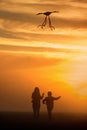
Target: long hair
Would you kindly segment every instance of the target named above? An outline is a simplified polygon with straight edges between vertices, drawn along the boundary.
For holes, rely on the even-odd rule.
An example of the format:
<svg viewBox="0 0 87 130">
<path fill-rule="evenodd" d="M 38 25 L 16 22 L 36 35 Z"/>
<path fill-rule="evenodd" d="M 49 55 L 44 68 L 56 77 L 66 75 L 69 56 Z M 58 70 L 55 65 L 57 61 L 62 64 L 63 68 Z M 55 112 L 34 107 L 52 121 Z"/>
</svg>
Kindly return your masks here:
<svg viewBox="0 0 87 130">
<path fill-rule="evenodd" d="M 40 97 L 40 91 L 38 87 L 35 87 L 33 94 L 32 92 L 32 96 L 33 100 L 35 97 L 36 99 Z"/>
</svg>

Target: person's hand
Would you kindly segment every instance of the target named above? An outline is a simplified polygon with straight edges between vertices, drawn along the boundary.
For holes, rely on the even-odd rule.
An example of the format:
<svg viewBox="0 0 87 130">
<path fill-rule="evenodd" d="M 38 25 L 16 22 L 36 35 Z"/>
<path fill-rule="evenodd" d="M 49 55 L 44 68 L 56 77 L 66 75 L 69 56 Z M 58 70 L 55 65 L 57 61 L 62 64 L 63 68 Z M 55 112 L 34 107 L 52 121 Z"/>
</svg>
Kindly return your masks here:
<svg viewBox="0 0 87 130">
<path fill-rule="evenodd" d="M 61 98 L 61 96 L 58 97 Z"/>
<path fill-rule="evenodd" d="M 43 99 L 42 103 L 45 104 L 44 100 Z"/>
</svg>

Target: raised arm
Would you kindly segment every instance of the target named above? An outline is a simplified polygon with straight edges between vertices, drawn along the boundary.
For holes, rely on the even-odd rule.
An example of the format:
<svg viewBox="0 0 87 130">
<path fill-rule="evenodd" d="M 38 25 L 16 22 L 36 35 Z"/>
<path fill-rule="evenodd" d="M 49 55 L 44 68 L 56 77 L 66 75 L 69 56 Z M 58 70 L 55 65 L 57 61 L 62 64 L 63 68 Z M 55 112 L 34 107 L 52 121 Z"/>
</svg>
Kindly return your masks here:
<svg viewBox="0 0 87 130">
<path fill-rule="evenodd" d="M 44 105 L 46 102 L 47 98 L 43 98 L 45 99 L 42 101 Z"/>
<path fill-rule="evenodd" d="M 44 92 L 41 97 L 40 95 L 40 99 L 42 99 L 44 96 Z"/>
</svg>

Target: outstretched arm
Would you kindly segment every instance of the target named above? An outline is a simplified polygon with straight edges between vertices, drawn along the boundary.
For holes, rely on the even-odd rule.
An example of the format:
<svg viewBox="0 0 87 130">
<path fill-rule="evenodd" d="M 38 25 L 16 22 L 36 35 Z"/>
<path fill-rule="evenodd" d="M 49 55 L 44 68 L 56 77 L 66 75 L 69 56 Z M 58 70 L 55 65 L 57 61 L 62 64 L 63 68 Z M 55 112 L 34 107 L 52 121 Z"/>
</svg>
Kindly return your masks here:
<svg viewBox="0 0 87 130">
<path fill-rule="evenodd" d="M 61 96 L 57 97 L 54 97 L 54 100 L 57 100 L 61 98 Z"/>
</svg>

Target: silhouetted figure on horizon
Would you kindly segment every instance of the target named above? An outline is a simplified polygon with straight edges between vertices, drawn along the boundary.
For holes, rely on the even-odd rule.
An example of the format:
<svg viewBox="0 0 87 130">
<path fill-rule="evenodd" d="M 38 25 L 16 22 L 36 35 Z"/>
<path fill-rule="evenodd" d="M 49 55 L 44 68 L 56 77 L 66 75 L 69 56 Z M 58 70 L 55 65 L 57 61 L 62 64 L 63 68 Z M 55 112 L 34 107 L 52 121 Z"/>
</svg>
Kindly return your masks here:
<svg viewBox="0 0 87 130">
<path fill-rule="evenodd" d="M 48 116 L 49 120 L 52 119 L 52 112 L 54 105 L 54 100 L 57 100 L 61 98 L 61 96 L 57 97 L 53 97 L 52 94 L 52 92 L 50 91 L 48 91 L 48 96 L 44 98 L 43 103 L 44 104 L 46 104 L 48 113 Z"/>
<path fill-rule="evenodd" d="M 34 119 L 38 119 L 39 118 L 40 108 L 40 101 L 44 96 L 44 92 L 41 96 L 40 93 L 40 91 L 38 87 L 35 87 L 34 92 L 32 94 L 32 103 L 33 111 L 33 115 Z"/>
</svg>

